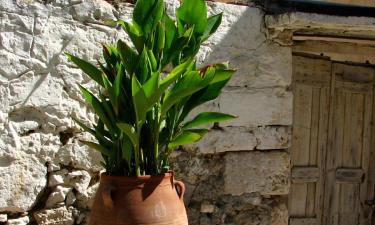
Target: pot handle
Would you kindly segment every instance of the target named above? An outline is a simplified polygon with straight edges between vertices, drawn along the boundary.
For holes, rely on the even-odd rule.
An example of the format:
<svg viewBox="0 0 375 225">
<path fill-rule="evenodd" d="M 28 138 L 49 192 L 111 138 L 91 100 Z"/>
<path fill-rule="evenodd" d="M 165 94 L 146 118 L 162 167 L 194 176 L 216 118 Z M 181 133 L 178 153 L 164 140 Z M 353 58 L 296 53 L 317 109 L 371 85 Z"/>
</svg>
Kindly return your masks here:
<svg viewBox="0 0 375 225">
<path fill-rule="evenodd" d="M 174 184 L 176 188 L 177 193 L 181 201 L 183 201 L 183 197 L 185 192 L 185 186 L 183 182 L 179 181 L 174 181 Z"/>
<path fill-rule="evenodd" d="M 106 209 L 110 210 L 114 207 L 114 203 L 112 199 L 112 192 L 114 189 L 114 187 L 112 186 L 107 186 L 106 188 L 105 186 L 102 192 L 102 197 L 104 205 Z"/>
</svg>

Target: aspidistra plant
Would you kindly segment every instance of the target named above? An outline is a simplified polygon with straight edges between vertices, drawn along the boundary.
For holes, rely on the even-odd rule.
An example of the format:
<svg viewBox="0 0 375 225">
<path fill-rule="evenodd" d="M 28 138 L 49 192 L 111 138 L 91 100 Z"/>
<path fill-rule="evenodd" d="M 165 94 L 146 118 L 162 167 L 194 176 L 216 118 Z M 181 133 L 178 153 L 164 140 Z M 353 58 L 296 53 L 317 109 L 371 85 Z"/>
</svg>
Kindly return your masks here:
<svg viewBox="0 0 375 225">
<path fill-rule="evenodd" d="M 207 7 L 204 0 L 185 0 L 177 10 L 175 21 L 166 14 L 163 0 L 138 0 L 133 11 L 132 22 L 118 21 L 118 25 L 122 27 L 128 35 L 133 44 L 129 45 L 125 42 L 120 40 L 114 45 L 103 44 L 103 51 L 104 63 L 98 62 L 97 66 L 67 53 L 68 58 L 80 68 L 97 83 L 101 86 L 99 94 L 95 95 L 79 84 L 79 86 L 85 100 L 93 109 L 99 118 L 92 128 L 73 118 L 77 124 L 96 138 L 97 142 L 81 141 L 85 144 L 101 153 L 103 157 L 102 165 L 105 167 L 107 174 L 113 175 L 136 176 L 162 174 L 169 169 L 169 157 L 173 150 L 181 145 L 196 143 L 209 131 L 198 127 L 235 118 L 235 116 L 217 112 L 203 112 L 187 122 L 189 113 L 198 106 L 218 97 L 222 89 L 230 79 L 235 71 L 230 69 L 226 63 L 209 65 L 202 68 L 197 68 L 195 58 L 202 43 L 216 31 L 221 22 L 222 13 L 207 18 Z"/>
</svg>

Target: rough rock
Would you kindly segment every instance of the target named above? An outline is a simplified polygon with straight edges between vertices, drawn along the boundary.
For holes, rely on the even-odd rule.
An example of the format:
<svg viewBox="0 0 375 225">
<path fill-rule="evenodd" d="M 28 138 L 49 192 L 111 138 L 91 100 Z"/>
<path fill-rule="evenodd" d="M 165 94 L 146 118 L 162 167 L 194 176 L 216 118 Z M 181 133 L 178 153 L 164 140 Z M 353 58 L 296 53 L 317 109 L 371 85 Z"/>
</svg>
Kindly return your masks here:
<svg viewBox="0 0 375 225">
<path fill-rule="evenodd" d="M 63 186 L 57 186 L 54 190 L 49 196 L 46 202 L 45 207 L 47 208 L 51 208 L 57 205 L 59 205 L 63 204 L 69 191 L 71 191 L 71 188 L 61 187 Z"/>
<path fill-rule="evenodd" d="M 205 202 L 201 204 L 201 207 L 200 212 L 203 213 L 213 213 L 215 209 L 215 206 L 212 204 Z"/>
<path fill-rule="evenodd" d="M 282 203 L 277 206 L 273 208 L 273 210 L 271 214 L 272 220 L 271 218 L 271 223 L 268 225 L 288 225 L 288 209 L 286 204 Z"/>
<path fill-rule="evenodd" d="M 78 192 L 76 196 L 77 198 L 77 202 L 79 207 L 85 209 L 91 209 L 95 196 L 97 190 L 99 186 L 99 183 L 96 183 L 88 188 L 85 192 L 79 193 Z"/>
<path fill-rule="evenodd" d="M 71 186 L 72 187 L 77 191 L 80 193 L 84 193 L 88 187 L 90 183 L 91 178 L 90 174 L 87 171 L 81 170 L 77 171 L 74 171 L 67 174 L 67 185 Z"/>
<path fill-rule="evenodd" d="M 61 169 L 60 165 L 57 165 L 53 163 L 48 163 L 47 170 L 48 172 L 52 172 L 59 171 Z"/>
<path fill-rule="evenodd" d="M 67 205 L 65 206 L 70 206 L 74 204 L 76 201 L 77 200 L 75 194 L 74 195 L 73 191 L 71 191 L 67 194 L 66 199 L 65 203 Z"/>
<path fill-rule="evenodd" d="M 74 223 L 72 212 L 70 211 L 65 207 L 60 207 L 60 208 L 44 210 L 39 211 L 34 213 L 33 215 L 38 225 L 73 225 Z"/>
<path fill-rule="evenodd" d="M 46 185 L 46 167 L 33 157 L 21 154 L 17 155 L 16 154 L 10 155 L 0 153 L 0 185 L 0 206 L 0 212 L 4 211 L 15 212 L 25 212 L 31 209 L 35 203 L 39 194 L 44 188 Z"/>
<path fill-rule="evenodd" d="M 224 187 L 225 193 L 233 195 L 239 195 L 246 193 L 258 192 L 263 195 L 287 195 L 289 192 L 289 185 L 290 161 L 288 153 L 279 151 L 265 152 L 257 152 L 248 152 L 228 153 L 225 157 Z"/>
<path fill-rule="evenodd" d="M 28 224 L 30 220 L 28 216 L 23 216 L 25 217 L 21 217 L 16 219 L 9 219 L 6 223 L 6 225 L 26 225 Z"/>
<path fill-rule="evenodd" d="M 0 223 L 4 223 L 7 222 L 8 217 L 7 214 L 0 214 Z"/>
</svg>

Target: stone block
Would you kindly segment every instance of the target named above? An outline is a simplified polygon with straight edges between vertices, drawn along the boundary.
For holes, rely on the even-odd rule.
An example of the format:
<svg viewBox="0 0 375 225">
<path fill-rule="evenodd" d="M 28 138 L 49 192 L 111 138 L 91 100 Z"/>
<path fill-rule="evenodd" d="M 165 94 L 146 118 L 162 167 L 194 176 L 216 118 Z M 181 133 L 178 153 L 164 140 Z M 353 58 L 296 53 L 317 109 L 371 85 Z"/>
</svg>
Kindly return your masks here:
<svg viewBox="0 0 375 225">
<path fill-rule="evenodd" d="M 251 128 L 243 127 L 223 127 L 220 129 L 216 129 L 210 130 L 210 132 L 196 144 L 189 146 L 190 147 L 198 149 L 198 153 L 203 154 L 210 154 L 234 151 L 264 150 L 281 149 L 286 149 L 290 147 L 291 131 L 289 126 L 266 126 L 264 127 L 255 127 Z"/>
<path fill-rule="evenodd" d="M 264 89 L 247 91 L 245 90 L 223 92 L 219 100 L 220 108 L 222 112 L 237 115 L 237 119 L 222 123 L 226 126 L 246 126 L 251 127 L 255 126 L 276 125 L 291 125 L 292 123 L 293 102 L 292 93 L 279 88 L 275 88 L 273 89 Z"/>
<path fill-rule="evenodd" d="M 255 152 L 232 152 L 225 155 L 224 189 L 225 193 L 233 195 L 240 195 L 246 193 L 258 192 L 262 195 L 287 195 L 289 191 L 289 184 L 290 162 L 288 153 L 275 151 L 265 152 L 253 151 Z"/>
<path fill-rule="evenodd" d="M 4 223 L 7 222 L 8 217 L 7 214 L 0 214 L 0 223 Z"/>
<path fill-rule="evenodd" d="M 47 208 L 51 208 L 56 206 L 57 205 L 62 205 L 65 201 L 67 195 L 71 190 L 71 188 L 66 188 L 61 186 L 57 186 L 54 191 L 50 194 L 46 202 L 45 207 Z"/>
<path fill-rule="evenodd" d="M 17 154 L 12 157 L 0 154 L 0 194 L 0 211 L 17 212 L 25 212 L 31 209 L 35 203 L 38 195 L 46 185 L 46 167 L 38 160 L 33 157 L 18 152 Z"/>
<path fill-rule="evenodd" d="M 71 211 L 70 211 L 65 207 L 60 207 L 60 208 L 37 211 L 33 215 L 38 225 L 73 225 L 74 223 L 74 219 Z"/>
<path fill-rule="evenodd" d="M 23 216 L 25 217 L 21 217 L 16 219 L 9 219 L 6 223 L 6 225 L 25 225 L 29 224 L 30 221 L 28 216 Z"/>
</svg>

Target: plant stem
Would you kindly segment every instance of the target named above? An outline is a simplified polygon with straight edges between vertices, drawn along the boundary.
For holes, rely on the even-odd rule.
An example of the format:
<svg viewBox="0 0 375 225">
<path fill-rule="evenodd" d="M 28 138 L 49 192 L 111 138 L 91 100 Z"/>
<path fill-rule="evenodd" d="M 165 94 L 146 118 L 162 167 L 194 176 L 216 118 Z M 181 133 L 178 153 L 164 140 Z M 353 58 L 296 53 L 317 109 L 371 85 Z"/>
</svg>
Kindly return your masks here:
<svg viewBox="0 0 375 225">
<path fill-rule="evenodd" d="M 160 120 L 159 113 L 159 104 L 157 104 L 155 112 L 155 117 L 154 132 L 155 136 L 154 137 L 154 161 L 156 169 L 155 173 L 159 173 L 160 171 L 158 167 L 158 163 L 159 147 L 159 137 L 160 125 L 159 118 Z"/>
</svg>

